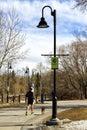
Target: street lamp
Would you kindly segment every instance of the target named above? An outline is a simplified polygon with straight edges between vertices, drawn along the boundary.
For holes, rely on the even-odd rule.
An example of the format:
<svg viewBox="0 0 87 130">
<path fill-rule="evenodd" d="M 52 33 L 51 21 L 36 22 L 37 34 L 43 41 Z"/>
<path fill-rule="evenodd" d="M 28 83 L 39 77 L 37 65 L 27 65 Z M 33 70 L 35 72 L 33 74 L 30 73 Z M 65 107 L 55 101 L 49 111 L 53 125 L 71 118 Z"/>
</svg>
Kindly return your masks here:
<svg viewBox="0 0 87 130">
<path fill-rule="evenodd" d="M 52 8 L 51 7 L 47 5 L 48 6 L 44 6 L 42 9 L 42 16 L 38 25 L 36 26 L 39 28 L 48 28 L 49 26 L 45 20 L 44 15 L 44 10 L 46 7 L 50 8 L 51 12 L 51 16 L 53 16 L 54 30 L 54 55 L 53 55 L 55 59 L 56 55 L 56 10 L 52 10 Z M 47 121 L 47 125 L 57 125 L 59 121 L 60 120 L 56 117 L 57 115 L 57 103 L 56 90 L 56 68 L 54 68 L 54 89 L 52 94 L 53 98 L 52 102 L 53 100 L 52 105 L 52 117 L 50 121 Z"/>
<path fill-rule="evenodd" d="M 9 101 L 9 93 L 10 87 L 9 74 L 9 70 L 13 69 L 12 68 L 11 64 L 8 62 L 8 75 L 7 88 L 7 104 Z"/>
<path fill-rule="evenodd" d="M 27 73 L 28 83 L 28 87 L 29 85 L 29 68 L 27 66 L 25 73 L 26 75 Z"/>
</svg>

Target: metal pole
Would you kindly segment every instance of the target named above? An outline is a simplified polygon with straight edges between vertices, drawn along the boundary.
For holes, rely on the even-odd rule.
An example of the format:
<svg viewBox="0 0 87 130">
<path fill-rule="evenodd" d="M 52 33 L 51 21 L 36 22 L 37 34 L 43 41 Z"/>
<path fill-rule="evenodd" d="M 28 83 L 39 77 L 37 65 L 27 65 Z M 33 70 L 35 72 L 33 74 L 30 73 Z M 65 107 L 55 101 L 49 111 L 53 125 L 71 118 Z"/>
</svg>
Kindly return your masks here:
<svg viewBox="0 0 87 130">
<path fill-rule="evenodd" d="M 53 109 L 52 107 L 53 113 L 52 114 L 52 118 L 55 119 L 57 114 L 57 104 L 56 91 L 56 69 L 54 69 L 54 85 L 53 98 L 53 107 L 52 105 Z M 55 9 L 53 13 L 54 19 L 54 57 L 56 57 L 56 11 Z"/>
<path fill-rule="evenodd" d="M 7 86 L 7 104 L 9 101 L 9 61 L 8 63 L 8 73 Z"/>
<path fill-rule="evenodd" d="M 27 76 L 26 74 L 27 78 L 26 76 L 27 79 L 27 84 L 29 88 L 29 68 L 26 68 L 25 74 L 26 72 Z"/>
<path fill-rule="evenodd" d="M 29 85 L 29 68 L 27 68 L 28 78 L 28 87 Z"/>
</svg>

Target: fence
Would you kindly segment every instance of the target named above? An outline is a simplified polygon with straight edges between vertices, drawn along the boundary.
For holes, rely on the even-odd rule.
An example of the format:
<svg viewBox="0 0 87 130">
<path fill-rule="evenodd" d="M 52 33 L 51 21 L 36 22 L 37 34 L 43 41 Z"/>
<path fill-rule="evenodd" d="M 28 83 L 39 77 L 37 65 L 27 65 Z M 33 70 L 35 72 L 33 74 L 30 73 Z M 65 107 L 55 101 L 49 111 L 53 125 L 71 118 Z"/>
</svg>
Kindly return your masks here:
<svg viewBox="0 0 87 130">
<path fill-rule="evenodd" d="M 13 102 L 14 104 L 14 102 L 23 103 L 21 102 L 25 103 L 25 95 L 21 94 L 23 95 L 19 95 L 13 96 L 15 95 L 9 95 L 7 96 L 2 94 L 1 96 L 0 94 L 0 103 L 9 103 Z"/>
</svg>

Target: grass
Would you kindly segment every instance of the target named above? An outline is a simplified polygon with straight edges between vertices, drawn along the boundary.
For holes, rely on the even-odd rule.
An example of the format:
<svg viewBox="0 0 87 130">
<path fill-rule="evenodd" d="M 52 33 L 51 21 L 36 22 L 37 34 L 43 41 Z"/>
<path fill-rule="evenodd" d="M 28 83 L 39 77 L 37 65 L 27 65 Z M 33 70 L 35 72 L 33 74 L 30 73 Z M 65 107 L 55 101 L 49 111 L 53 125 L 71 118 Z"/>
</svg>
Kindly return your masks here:
<svg viewBox="0 0 87 130">
<path fill-rule="evenodd" d="M 73 121 L 86 120 L 87 120 L 87 108 L 74 108 L 72 109 L 66 110 L 58 113 L 57 116 L 57 118 L 61 120 L 67 118 Z M 50 116 L 46 118 L 43 122 L 47 121 L 51 119 L 51 116 Z"/>
<path fill-rule="evenodd" d="M 64 110 L 66 111 L 59 112 L 57 116 L 59 119 L 63 119 L 67 118 L 74 121 L 81 120 L 87 120 L 87 108 L 73 108 L 75 109 Z"/>
<path fill-rule="evenodd" d="M 0 108 L 8 108 L 21 106 L 26 106 L 26 104 L 24 103 L 10 103 L 12 104 L 7 103 L 5 104 L 0 104 Z"/>
</svg>

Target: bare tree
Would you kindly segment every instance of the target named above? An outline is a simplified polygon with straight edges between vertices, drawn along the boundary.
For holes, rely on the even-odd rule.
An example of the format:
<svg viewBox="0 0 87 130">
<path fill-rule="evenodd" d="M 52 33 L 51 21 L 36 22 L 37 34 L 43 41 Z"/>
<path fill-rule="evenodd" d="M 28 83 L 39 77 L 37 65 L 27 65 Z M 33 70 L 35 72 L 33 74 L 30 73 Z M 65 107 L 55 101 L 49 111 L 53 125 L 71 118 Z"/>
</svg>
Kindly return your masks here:
<svg viewBox="0 0 87 130">
<path fill-rule="evenodd" d="M 81 42 L 82 41 L 78 41 L 76 42 L 75 42 L 70 45 L 68 45 L 64 50 L 64 45 L 62 49 L 63 52 L 67 52 L 69 53 L 69 57 L 61 57 L 61 64 L 63 68 L 66 73 L 66 82 L 67 82 L 69 87 L 71 86 L 79 90 L 80 90 L 82 96 L 83 94 L 86 99 L 87 95 L 86 92 L 87 92 L 86 88 L 87 90 L 87 41 Z"/>
<path fill-rule="evenodd" d="M 75 0 L 76 2 L 76 6 L 74 7 L 80 7 L 81 10 L 85 11 L 87 8 L 87 0 Z"/>
<path fill-rule="evenodd" d="M 24 57 L 24 52 L 21 52 L 20 50 L 23 46 L 25 42 L 25 37 L 23 33 L 22 32 L 20 22 L 18 15 L 17 15 L 15 10 L 14 9 L 5 13 L 2 11 L 0 11 L 0 68 L 8 62 L 12 62 L 12 61 L 14 62 Z"/>
</svg>

